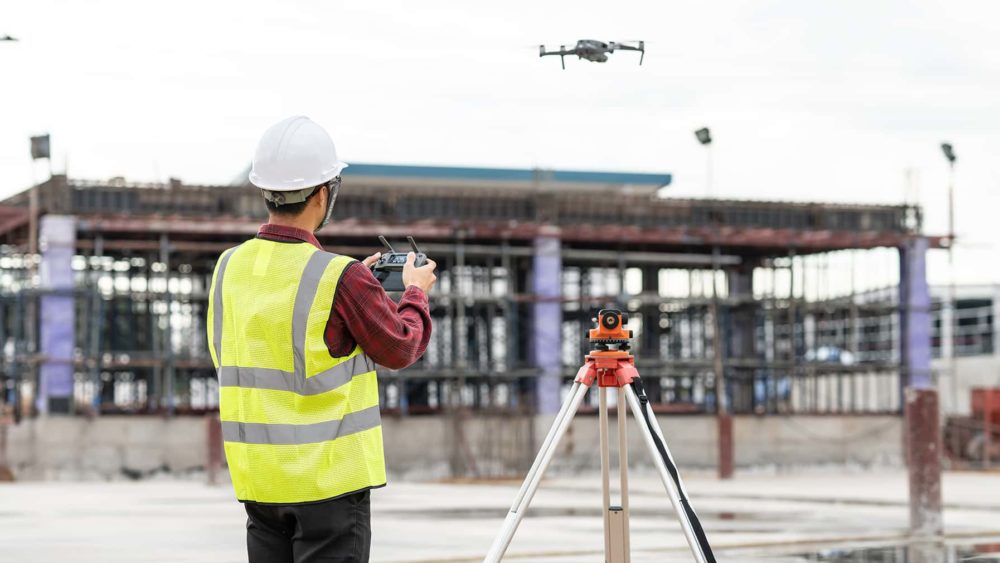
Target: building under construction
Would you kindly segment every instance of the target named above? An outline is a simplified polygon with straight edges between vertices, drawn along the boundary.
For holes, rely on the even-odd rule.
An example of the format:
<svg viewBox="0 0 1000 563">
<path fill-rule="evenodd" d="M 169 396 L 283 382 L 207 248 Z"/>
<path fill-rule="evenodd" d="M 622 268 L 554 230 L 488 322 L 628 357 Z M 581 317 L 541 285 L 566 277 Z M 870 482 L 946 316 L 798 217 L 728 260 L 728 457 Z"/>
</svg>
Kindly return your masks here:
<svg viewBox="0 0 1000 563">
<path fill-rule="evenodd" d="M 414 366 L 397 372 L 379 371 L 384 411 L 413 416 L 450 410 L 554 413 L 588 346 L 585 339 L 595 310 L 617 307 L 630 313 L 637 363 L 658 412 L 715 413 L 722 393 L 731 413 L 900 413 L 902 386 L 931 378 L 931 301 L 923 265 L 927 250 L 947 242 L 922 234 L 920 208 L 903 205 L 859 205 L 662 198 L 671 175 L 354 164 L 346 172 L 332 223 L 317 235 L 328 251 L 362 257 L 379 250 L 378 235 L 403 244 L 409 234 L 439 263 L 439 282 L 430 298 L 435 330 L 427 354 Z M 210 411 L 216 407 L 217 386 L 205 338 L 206 298 L 216 257 L 224 250 L 254 235 L 266 214 L 259 192 L 248 185 L 133 184 L 119 178 L 94 183 L 57 175 L 35 188 L 6 199 L 0 208 L 0 337 L 4 401 L 18 417 L 44 413 L 189 413 Z M 883 281 L 872 285 L 871 256 L 883 263 Z"/>
</svg>

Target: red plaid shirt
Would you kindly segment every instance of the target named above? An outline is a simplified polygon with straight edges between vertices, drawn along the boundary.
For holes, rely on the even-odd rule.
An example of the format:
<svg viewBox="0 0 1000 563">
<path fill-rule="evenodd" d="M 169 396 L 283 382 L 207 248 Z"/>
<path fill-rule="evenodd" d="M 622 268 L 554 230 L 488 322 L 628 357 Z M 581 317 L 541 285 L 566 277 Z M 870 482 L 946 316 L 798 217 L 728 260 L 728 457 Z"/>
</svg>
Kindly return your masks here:
<svg viewBox="0 0 1000 563">
<path fill-rule="evenodd" d="M 407 287 L 398 305 L 391 300 L 367 267 L 362 262 L 354 262 L 346 268 L 339 282 L 324 337 L 331 356 L 339 358 L 350 353 L 357 343 L 374 362 L 391 369 L 400 369 L 415 363 L 426 350 L 431 332 L 431 321 L 427 296 L 423 290 L 414 286 Z M 265 224 L 260 227 L 257 238 L 279 242 L 308 243 L 322 250 L 322 246 L 312 232 L 288 226 Z"/>
</svg>

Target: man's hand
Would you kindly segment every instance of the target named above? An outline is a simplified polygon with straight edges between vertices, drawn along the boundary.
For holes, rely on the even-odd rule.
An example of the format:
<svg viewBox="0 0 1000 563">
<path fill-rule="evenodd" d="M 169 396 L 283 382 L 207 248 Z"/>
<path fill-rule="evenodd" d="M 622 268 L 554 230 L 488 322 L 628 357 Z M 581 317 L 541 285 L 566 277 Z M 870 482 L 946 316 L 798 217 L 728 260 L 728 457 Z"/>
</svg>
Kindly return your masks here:
<svg viewBox="0 0 1000 563">
<path fill-rule="evenodd" d="M 425 265 L 419 268 L 414 266 L 415 257 L 415 253 L 411 252 L 407 254 L 406 262 L 402 271 L 402 279 L 404 287 L 408 287 L 412 285 L 421 288 L 425 293 L 430 291 L 436 282 L 437 278 L 433 271 L 436 269 L 436 263 L 432 260 L 428 258 Z"/>
<path fill-rule="evenodd" d="M 381 252 L 376 252 L 376 253 L 366 258 L 362 261 L 364 265 L 368 268 L 372 268 L 377 261 L 381 258 Z"/>
</svg>

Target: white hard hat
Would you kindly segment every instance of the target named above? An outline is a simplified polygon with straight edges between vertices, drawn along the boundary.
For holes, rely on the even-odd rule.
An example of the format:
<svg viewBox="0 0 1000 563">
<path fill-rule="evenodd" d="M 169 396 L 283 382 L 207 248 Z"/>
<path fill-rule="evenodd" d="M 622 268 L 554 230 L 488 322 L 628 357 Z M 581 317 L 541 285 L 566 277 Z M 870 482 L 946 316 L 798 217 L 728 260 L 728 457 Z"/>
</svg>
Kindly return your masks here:
<svg viewBox="0 0 1000 563">
<path fill-rule="evenodd" d="M 348 165 L 338 159 L 333 141 L 323 128 L 305 116 L 293 116 L 285 119 L 270 127 L 261 138 L 257 147 L 248 180 L 257 187 L 272 191 L 295 191 L 320 185 L 338 176 Z"/>
</svg>

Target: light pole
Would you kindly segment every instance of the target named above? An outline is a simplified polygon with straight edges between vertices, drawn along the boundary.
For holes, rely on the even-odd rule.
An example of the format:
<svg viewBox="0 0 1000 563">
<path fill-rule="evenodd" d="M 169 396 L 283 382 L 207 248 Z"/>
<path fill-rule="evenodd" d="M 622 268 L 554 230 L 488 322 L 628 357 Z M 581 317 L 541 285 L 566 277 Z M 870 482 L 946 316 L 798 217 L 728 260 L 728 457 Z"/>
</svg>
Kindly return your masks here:
<svg viewBox="0 0 1000 563">
<path fill-rule="evenodd" d="M 955 165 L 957 158 L 952 145 L 944 141 L 941 145 L 942 151 L 949 163 L 948 210 L 948 267 L 949 271 L 948 298 L 948 307 L 949 311 L 947 328 L 942 322 L 942 330 L 947 329 L 947 349 L 949 353 L 949 368 L 951 379 L 951 407 L 953 411 L 957 410 L 959 386 L 958 381 L 956 350 L 956 333 L 958 326 L 957 300 L 954 267 L 955 230 L 954 217 L 954 203 Z"/>
<path fill-rule="evenodd" d="M 712 288 L 711 309 L 713 321 L 713 369 L 715 377 L 718 460 L 717 458 L 718 475 L 719 479 L 732 479 L 734 456 L 732 418 L 730 414 L 726 392 L 722 329 L 722 324 L 720 318 L 721 310 L 717 288 L 718 259 L 719 249 L 713 248 L 712 275 Z M 700 144 L 706 148 L 706 197 L 712 197 L 712 185 L 711 134 L 707 126 L 695 131 L 695 135 Z"/>
<path fill-rule="evenodd" d="M 709 129 L 706 126 L 694 132 L 700 144 L 706 147 L 706 195 L 711 198 L 712 195 L 712 167 L 711 146 L 712 140 Z"/>
</svg>

